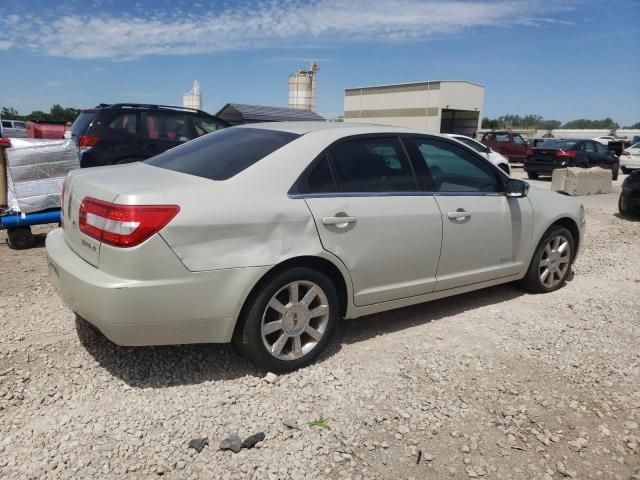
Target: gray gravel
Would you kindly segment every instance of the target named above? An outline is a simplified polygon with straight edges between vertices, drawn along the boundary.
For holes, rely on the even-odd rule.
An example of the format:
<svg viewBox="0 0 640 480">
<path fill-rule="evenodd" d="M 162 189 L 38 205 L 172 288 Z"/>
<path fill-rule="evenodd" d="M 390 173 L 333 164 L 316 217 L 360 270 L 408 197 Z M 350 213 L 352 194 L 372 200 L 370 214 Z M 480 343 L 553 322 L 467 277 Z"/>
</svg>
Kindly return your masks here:
<svg viewBox="0 0 640 480">
<path fill-rule="evenodd" d="M 203 478 L 240 479 L 375 478 L 386 479 L 463 478 L 528 479 L 600 478 L 627 479 L 640 474 L 640 223 L 615 216 L 616 194 L 585 198 L 589 230 L 573 279 L 563 290 L 546 295 L 531 295 L 508 285 L 342 323 L 329 350 L 314 366 L 275 378 L 253 367 L 228 346 L 206 345 L 145 348 L 119 348 L 78 320 L 59 301 L 48 282 L 42 237 L 34 250 L 18 252 L 7 249 L 4 232 L 0 237 L 0 478 Z M 218 444 L 234 431 L 243 439 L 261 431 L 267 436 L 254 447 L 237 452 L 219 450 Z M 208 437 L 209 442 L 199 453 L 188 445 L 193 439 Z M 328 429 L 308 425 L 322 419 Z"/>
</svg>

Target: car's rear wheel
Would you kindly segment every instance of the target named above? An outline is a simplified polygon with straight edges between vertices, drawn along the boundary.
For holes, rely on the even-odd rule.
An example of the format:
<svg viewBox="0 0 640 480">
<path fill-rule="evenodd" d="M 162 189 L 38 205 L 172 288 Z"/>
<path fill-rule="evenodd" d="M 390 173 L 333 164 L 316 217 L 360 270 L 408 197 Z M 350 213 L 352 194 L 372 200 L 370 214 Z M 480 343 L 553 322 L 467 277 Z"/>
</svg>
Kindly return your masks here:
<svg viewBox="0 0 640 480">
<path fill-rule="evenodd" d="M 539 175 L 537 173 L 531 172 L 527 172 L 527 175 L 529 179 L 535 180 L 539 178 Z"/>
<path fill-rule="evenodd" d="M 7 230 L 7 242 L 10 248 L 17 250 L 28 249 L 33 247 L 35 239 L 29 226 L 23 227 L 11 228 Z"/>
<path fill-rule="evenodd" d="M 612 180 L 615 181 L 618 179 L 619 171 L 619 166 L 620 165 L 616 164 L 612 167 Z"/>
<path fill-rule="evenodd" d="M 250 300 L 235 336 L 234 341 L 241 352 L 259 367 L 272 372 L 283 372 L 295 370 L 311 363 L 326 346 L 334 328 L 338 313 L 338 298 L 335 287 L 329 278 L 322 273 L 305 267 L 297 267 L 276 275 L 264 283 Z"/>
<path fill-rule="evenodd" d="M 632 169 L 627 168 L 625 167 L 621 167 L 621 170 L 623 174 L 627 174 L 631 173 Z"/>
<path fill-rule="evenodd" d="M 547 293 L 561 288 L 569 275 L 575 255 L 575 241 L 570 231 L 566 228 L 555 224 L 547 230 L 537 247 L 526 275 L 520 282 L 523 287 L 535 293 Z"/>
</svg>

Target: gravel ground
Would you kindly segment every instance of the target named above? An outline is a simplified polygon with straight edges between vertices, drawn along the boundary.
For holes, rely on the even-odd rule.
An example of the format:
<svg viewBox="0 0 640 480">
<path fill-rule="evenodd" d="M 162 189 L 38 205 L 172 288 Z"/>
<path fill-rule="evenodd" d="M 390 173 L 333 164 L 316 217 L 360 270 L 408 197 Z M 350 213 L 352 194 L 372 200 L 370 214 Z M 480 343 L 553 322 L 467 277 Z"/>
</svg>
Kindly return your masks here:
<svg viewBox="0 0 640 480">
<path fill-rule="evenodd" d="M 583 198 L 587 211 L 587 236 L 571 282 L 554 294 L 532 295 L 507 285 L 342 323 L 328 352 L 313 366 L 275 379 L 256 369 L 226 345 L 125 348 L 114 345 L 81 322 L 61 304 L 48 281 L 42 227 L 36 248 L 18 252 L 9 250 L 0 232 L 0 478 L 238 478 L 299 479 L 314 478 L 389 479 L 494 478 L 499 479 L 640 478 L 640 223 L 616 216 L 617 193 Z M 238 453 L 219 450 L 219 443 L 233 431 L 242 438 L 264 431 L 265 440 Z M 209 444 L 199 453 L 188 446 L 192 438 L 208 437 Z"/>
</svg>

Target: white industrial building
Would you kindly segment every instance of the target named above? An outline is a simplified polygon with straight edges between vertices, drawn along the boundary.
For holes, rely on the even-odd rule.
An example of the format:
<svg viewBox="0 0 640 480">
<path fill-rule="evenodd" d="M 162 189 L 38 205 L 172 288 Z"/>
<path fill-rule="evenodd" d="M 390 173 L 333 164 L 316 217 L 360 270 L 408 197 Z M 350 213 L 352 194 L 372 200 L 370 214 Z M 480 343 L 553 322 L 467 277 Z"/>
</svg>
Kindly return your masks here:
<svg viewBox="0 0 640 480">
<path fill-rule="evenodd" d="M 192 109 L 201 110 L 202 108 L 202 98 L 200 90 L 200 83 L 196 80 L 191 91 L 184 94 L 183 97 L 183 107 Z"/>
<path fill-rule="evenodd" d="M 485 87 L 469 81 L 428 81 L 422 82 L 345 89 L 344 106 L 344 121 L 388 125 L 420 129 L 433 133 L 457 133 L 471 136 L 480 128 L 481 124 Z"/>
</svg>

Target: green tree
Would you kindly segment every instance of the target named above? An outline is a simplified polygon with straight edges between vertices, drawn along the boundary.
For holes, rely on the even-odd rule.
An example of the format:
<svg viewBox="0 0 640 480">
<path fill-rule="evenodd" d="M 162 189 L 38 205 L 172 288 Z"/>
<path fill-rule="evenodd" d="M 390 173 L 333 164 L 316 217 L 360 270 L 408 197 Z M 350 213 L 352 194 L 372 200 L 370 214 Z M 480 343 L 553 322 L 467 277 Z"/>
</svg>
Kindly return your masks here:
<svg viewBox="0 0 640 480">
<path fill-rule="evenodd" d="M 619 128 L 619 124 L 609 117 L 599 120 L 579 119 L 568 122 L 564 124 L 562 128 L 571 129 L 607 129 L 611 130 Z"/>
<path fill-rule="evenodd" d="M 624 128 L 629 129 L 640 129 L 640 122 L 637 122 L 629 126 L 624 127 Z"/>
<path fill-rule="evenodd" d="M 0 116 L 4 119 L 18 120 L 22 120 L 22 117 L 21 117 L 16 109 L 12 107 L 3 107 L 0 111 Z"/>
</svg>

